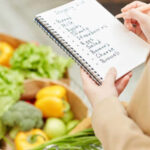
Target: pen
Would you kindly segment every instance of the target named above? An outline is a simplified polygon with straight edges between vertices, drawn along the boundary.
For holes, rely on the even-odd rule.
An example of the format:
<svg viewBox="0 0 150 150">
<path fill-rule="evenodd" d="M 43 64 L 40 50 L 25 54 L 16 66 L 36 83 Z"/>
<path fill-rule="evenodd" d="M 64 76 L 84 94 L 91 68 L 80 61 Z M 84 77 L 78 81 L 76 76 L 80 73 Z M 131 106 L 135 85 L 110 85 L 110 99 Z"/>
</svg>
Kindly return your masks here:
<svg viewBox="0 0 150 150">
<path fill-rule="evenodd" d="M 134 9 L 141 11 L 142 12 L 144 12 L 150 10 L 150 4 L 145 5 Z M 121 13 L 117 15 L 116 14 L 116 18 L 122 18 L 127 14 L 125 13 Z"/>
</svg>

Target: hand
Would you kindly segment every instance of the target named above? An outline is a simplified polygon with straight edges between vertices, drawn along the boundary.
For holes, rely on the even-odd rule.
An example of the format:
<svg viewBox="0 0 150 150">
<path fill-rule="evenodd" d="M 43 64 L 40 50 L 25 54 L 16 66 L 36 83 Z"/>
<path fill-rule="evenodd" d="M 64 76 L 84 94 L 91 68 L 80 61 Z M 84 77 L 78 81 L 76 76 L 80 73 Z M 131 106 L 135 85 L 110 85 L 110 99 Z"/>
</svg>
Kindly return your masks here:
<svg viewBox="0 0 150 150">
<path fill-rule="evenodd" d="M 117 81 L 116 82 L 116 78 L 117 74 L 116 69 L 112 68 L 113 69 L 110 69 L 106 76 L 104 81 L 102 85 L 103 86 L 99 86 L 82 70 L 81 69 L 81 74 L 83 82 L 83 86 L 84 90 L 92 105 L 94 106 L 102 100 L 111 96 L 113 96 L 118 97 L 123 91 L 127 85 L 132 75 L 132 73 L 131 72 L 127 74 L 123 77 Z"/>
<path fill-rule="evenodd" d="M 136 8 L 146 5 L 148 4 L 138 1 L 134 1 L 136 2 L 133 2 L 124 7 L 121 11 L 124 13 L 125 13 L 124 22 L 125 25 L 128 29 L 136 34 L 147 42 L 149 42 L 150 40 L 150 11 L 147 11 L 143 13 L 135 9 Z"/>
</svg>

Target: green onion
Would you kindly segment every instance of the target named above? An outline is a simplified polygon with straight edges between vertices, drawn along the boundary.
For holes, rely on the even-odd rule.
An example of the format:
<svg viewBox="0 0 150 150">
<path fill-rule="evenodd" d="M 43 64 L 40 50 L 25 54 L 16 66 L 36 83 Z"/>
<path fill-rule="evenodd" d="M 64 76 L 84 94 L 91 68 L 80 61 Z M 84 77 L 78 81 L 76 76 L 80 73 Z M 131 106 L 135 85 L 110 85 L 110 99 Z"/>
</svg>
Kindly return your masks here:
<svg viewBox="0 0 150 150">
<path fill-rule="evenodd" d="M 58 138 L 51 140 L 41 145 L 40 146 L 33 149 L 31 150 L 102 150 L 101 144 L 97 138 L 96 137 L 93 130 L 92 129 L 88 129 L 86 130 L 81 132 L 73 135 L 68 135 Z"/>
</svg>

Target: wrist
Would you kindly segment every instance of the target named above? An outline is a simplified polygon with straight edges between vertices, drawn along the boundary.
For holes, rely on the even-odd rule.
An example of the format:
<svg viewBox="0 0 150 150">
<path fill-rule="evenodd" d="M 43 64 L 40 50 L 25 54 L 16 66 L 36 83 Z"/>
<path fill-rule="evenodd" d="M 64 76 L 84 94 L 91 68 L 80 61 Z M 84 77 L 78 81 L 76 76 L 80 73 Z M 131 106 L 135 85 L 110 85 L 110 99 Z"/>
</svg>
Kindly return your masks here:
<svg viewBox="0 0 150 150">
<path fill-rule="evenodd" d="M 99 99 L 91 102 L 92 108 L 94 109 L 98 107 L 105 101 L 109 101 L 113 99 L 118 99 L 118 97 L 113 95 L 111 96 L 107 96 Z"/>
<path fill-rule="evenodd" d="M 115 98 L 116 99 L 118 97 L 114 96 L 108 96 L 106 97 L 101 98 L 98 100 L 96 100 L 91 103 L 93 109 L 94 109 L 100 106 L 103 102 L 108 100 L 108 101 Z"/>
</svg>

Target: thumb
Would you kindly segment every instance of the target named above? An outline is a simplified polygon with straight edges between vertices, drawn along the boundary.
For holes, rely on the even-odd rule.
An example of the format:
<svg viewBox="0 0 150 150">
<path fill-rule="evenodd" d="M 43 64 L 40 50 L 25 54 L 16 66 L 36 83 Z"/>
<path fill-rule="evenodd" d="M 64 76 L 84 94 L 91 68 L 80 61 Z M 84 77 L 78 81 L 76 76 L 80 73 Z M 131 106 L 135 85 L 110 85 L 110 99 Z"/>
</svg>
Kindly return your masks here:
<svg viewBox="0 0 150 150">
<path fill-rule="evenodd" d="M 126 19 L 132 19 L 136 20 L 141 24 L 145 24 L 146 23 L 148 18 L 149 18 L 149 16 L 135 9 L 134 9 L 130 10 L 130 11 L 126 13 L 125 18 Z"/>
<path fill-rule="evenodd" d="M 112 86 L 115 82 L 117 74 L 117 72 L 115 68 L 111 68 L 106 75 L 104 82 L 104 83 L 108 84 L 112 84 Z"/>
</svg>

